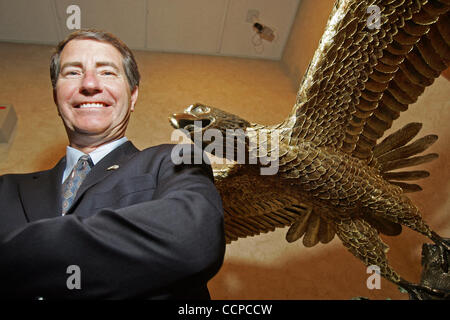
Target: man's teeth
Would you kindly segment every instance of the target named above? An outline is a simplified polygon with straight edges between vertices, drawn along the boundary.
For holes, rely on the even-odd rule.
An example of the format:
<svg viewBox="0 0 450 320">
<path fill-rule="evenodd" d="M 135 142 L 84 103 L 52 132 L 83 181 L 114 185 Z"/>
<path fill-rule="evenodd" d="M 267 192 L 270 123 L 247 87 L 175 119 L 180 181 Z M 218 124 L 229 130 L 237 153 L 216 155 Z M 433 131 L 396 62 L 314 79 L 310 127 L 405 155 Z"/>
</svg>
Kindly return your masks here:
<svg viewBox="0 0 450 320">
<path fill-rule="evenodd" d="M 105 106 L 104 104 L 100 103 L 87 103 L 83 104 L 81 104 L 80 103 L 79 108 L 101 108 Z"/>
</svg>

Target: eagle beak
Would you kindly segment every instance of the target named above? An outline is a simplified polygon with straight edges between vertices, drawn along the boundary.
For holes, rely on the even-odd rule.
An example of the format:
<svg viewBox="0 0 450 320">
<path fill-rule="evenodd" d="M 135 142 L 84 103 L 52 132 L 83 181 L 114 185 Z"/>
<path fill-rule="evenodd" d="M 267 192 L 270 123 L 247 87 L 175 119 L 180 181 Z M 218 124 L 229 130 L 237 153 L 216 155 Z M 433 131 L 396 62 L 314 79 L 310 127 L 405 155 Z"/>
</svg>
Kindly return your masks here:
<svg viewBox="0 0 450 320">
<path fill-rule="evenodd" d="M 168 118 L 170 123 L 175 129 L 179 129 L 179 122 L 180 114 L 173 114 Z"/>
<path fill-rule="evenodd" d="M 177 129 L 184 128 L 186 125 L 191 124 L 195 121 L 200 120 L 198 118 L 189 114 L 183 113 L 176 113 L 169 117 L 169 121 L 174 128 Z"/>
</svg>

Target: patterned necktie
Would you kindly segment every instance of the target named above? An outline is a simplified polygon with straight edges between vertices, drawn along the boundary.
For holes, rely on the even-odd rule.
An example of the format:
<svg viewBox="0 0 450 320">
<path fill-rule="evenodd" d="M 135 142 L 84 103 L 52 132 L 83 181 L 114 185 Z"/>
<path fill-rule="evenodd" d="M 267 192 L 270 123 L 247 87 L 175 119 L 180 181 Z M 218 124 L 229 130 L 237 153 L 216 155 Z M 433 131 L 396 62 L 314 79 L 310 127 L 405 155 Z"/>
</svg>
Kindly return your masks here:
<svg viewBox="0 0 450 320">
<path fill-rule="evenodd" d="M 79 159 L 71 173 L 64 182 L 62 186 L 62 215 L 65 215 L 69 208 L 70 208 L 78 190 L 83 181 L 91 169 L 92 163 L 91 158 L 87 155 L 82 155 Z"/>
</svg>

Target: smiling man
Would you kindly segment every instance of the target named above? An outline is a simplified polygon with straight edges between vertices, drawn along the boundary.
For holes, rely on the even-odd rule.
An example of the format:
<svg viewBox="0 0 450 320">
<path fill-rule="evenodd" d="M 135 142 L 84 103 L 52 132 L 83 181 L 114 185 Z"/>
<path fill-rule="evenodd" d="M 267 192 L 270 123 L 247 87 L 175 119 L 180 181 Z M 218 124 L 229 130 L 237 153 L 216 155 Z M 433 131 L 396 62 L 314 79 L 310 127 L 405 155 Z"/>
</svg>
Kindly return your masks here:
<svg viewBox="0 0 450 320">
<path fill-rule="evenodd" d="M 118 139 L 124 136 L 130 115 L 134 108 L 138 95 L 138 86 L 128 82 L 122 61 L 122 55 L 117 49 L 112 48 L 111 44 L 91 39 L 75 39 L 66 44 L 60 55 L 60 68 L 55 85 L 54 99 L 67 131 L 71 146 L 87 153 L 101 145 Z"/>
<path fill-rule="evenodd" d="M 84 298 L 89 299 L 209 299 L 207 282 L 220 269 L 224 254 L 223 211 L 220 197 L 214 186 L 211 168 L 206 165 L 174 164 L 171 160 L 172 145 L 160 145 L 140 151 L 125 137 L 126 128 L 137 100 L 140 76 L 132 53 L 122 41 L 110 34 L 93 30 L 82 30 L 71 34 L 58 45 L 51 59 L 50 70 L 54 100 L 70 141 L 65 156 L 53 169 L 29 174 L 0 176 L 0 296 L 5 298 L 46 299 Z M 69 285 L 73 275 L 67 270 L 78 270 L 76 286 Z"/>
</svg>

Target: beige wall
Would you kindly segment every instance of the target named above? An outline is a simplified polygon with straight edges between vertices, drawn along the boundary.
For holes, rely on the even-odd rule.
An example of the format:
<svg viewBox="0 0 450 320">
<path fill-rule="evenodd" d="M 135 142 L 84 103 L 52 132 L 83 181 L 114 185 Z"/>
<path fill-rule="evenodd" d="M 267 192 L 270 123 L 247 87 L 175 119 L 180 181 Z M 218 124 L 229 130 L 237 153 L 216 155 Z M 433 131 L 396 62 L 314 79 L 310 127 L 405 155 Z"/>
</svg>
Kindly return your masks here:
<svg viewBox="0 0 450 320">
<path fill-rule="evenodd" d="M 295 100 L 296 90 L 292 85 L 293 79 L 303 74 L 323 30 L 332 1 L 314 1 L 320 7 L 309 11 L 312 15 L 299 14 L 282 62 L 190 55 L 164 54 L 145 52 L 136 52 L 142 78 L 138 103 L 130 124 L 127 136 L 140 148 L 162 143 L 169 143 L 172 130 L 167 120 L 168 114 L 182 110 L 185 106 L 195 102 L 203 102 L 237 114 L 253 122 L 268 124 L 280 121 L 288 114 Z M 364 265 L 345 250 L 337 238 L 327 245 L 319 245 L 311 249 L 304 248 L 300 243 L 288 244 L 284 239 L 286 230 L 282 229 L 272 233 L 238 241 L 228 246 L 223 268 L 209 284 L 212 297 L 216 299 L 349 299 L 356 296 L 365 296 L 374 299 L 407 299 L 406 295 L 399 293 L 395 286 L 383 280 L 381 290 L 368 291 L 366 285 L 367 276 Z M 0 173 L 26 172 L 51 168 L 64 153 L 67 140 L 53 103 L 47 65 L 52 48 L 45 46 L 0 43 L 0 103 L 11 103 L 15 107 L 19 120 L 15 137 L 8 152 L 0 153 Z M 423 134 L 437 133 L 440 138 L 431 151 L 440 153 L 440 158 L 433 163 L 421 166 L 431 171 L 431 176 L 422 183 L 425 191 L 411 196 L 430 225 L 443 236 L 450 237 L 450 171 L 449 167 L 450 115 L 450 82 L 441 76 L 395 125 L 396 129 L 411 120 L 424 122 Z M 420 274 L 420 255 L 422 243 L 428 240 L 406 229 L 398 238 L 383 238 L 392 247 L 389 256 L 393 266 L 407 279 L 418 282 Z M 303 0 L 301 6 L 311 6 L 313 1 Z M 295 71 L 289 76 L 285 72 L 288 67 Z"/>
<path fill-rule="evenodd" d="M 296 17 L 283 53 L 281 61 L 283 67 L 291 79 L 295 90 L 297 90 L 301 80 L 314 54 L 324 30 L 327 21 L 335 0 L 301 0 Z"/>
</svg>

